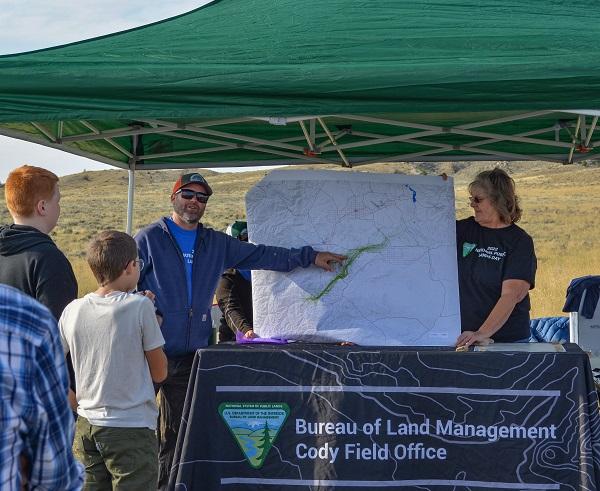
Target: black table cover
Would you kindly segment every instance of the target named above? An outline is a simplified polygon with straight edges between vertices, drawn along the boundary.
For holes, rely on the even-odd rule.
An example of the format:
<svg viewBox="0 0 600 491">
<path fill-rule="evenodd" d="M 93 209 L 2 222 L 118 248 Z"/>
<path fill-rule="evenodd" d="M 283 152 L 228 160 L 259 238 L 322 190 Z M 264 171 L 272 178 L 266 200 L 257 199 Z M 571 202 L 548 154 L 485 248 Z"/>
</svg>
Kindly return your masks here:
<svg viewBox="0 0 600 491">
<path fill-rule="evenodd" d="M 327 345 L 293 344 L 284 346 L 217 346 L 198 351 L 194 362 L 170 485 L 175 490 L 245 490 L 404 489 L 439 490 L 448 489 L 597 490 L 600 477 L 600 421 L 597 398 L 587 356 L 575 345 L 565 345 L 566 352 L 525 353 L 521 352 L 464 352 L 435 348 L 403 348 L 343 347 Z"/>
</svg>

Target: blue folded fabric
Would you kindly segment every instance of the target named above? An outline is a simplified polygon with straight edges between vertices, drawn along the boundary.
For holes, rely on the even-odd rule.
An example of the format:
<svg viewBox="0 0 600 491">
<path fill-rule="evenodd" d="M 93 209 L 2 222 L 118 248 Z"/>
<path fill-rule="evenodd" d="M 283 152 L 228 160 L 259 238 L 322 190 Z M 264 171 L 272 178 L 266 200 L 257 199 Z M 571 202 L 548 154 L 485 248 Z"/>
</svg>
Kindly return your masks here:
<svg viewBox="0 0 600 491">
<path fill-rule="evenodd" d="M 565 304 L 563 308 L 563 312 L 578 312 L 587 319 L 591 319 L 594 315 L 598 301 L 600 297 L 600 276 L 587 276 L 573 279 L 567 289 Z M 587 291 L 584 302 L 580 309 L 581 298 L 585 290 Z"/>
<path fill-rule="evenodd" d="M 544 342 L 563 343 L 569 340 L 569 317 L 543 317 L 543 318 L 530 319 L 531 337 L 532 335 L 531 341 L 538 342 Z"/>
</svg>

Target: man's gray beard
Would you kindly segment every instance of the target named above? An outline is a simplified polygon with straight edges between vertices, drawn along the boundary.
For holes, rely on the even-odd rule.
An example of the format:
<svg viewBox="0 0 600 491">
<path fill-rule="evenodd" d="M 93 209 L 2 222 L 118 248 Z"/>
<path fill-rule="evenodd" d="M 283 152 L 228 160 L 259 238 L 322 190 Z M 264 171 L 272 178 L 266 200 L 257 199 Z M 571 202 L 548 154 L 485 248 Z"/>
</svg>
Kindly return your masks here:
<svg viewBox="0 0 600 491">
<path fill-rule="evenodd" d="M 196 215 L 192 216 L 186 213 L 179 215 L 182 220 L 187 223 L 191 225 L 195 225 L 199 223 L 201 216 Z"/>
<path fill-rule="evenodd" d="M 180 219 L 186 223 L 192 225 L 197 225 L 202 217 L 203 213 L 200 210 L 196 213 L 192 215 L 185 211 L 185 206 L 180 206 L 176 203 L 174 203 L 173 209 Z"/>
</svg>

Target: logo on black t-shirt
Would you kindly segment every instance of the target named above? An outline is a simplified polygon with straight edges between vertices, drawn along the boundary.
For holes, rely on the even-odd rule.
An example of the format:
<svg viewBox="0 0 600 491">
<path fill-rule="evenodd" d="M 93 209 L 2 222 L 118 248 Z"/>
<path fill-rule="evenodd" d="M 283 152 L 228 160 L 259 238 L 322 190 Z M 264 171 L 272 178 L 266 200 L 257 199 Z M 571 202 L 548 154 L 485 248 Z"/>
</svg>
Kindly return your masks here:
<svg viewBox="0 0 600 491">
<path fill-rule="evenodd" d="M 487 248 L 481 247 L 474 250 L 477 252 L 479 258 L 489 259 L 491 260 L 500 262 L 505 258 L 507 253 L 503 251 L 500 251 L 498 247 L 488 246 Z"/>
<path fill-rule="evenodd" d="M 475 249 L 477 245 L 472 243 L 465 242 L 463 243 L 462 254 L 463 258 L 467 256 Z"/>
</svg>

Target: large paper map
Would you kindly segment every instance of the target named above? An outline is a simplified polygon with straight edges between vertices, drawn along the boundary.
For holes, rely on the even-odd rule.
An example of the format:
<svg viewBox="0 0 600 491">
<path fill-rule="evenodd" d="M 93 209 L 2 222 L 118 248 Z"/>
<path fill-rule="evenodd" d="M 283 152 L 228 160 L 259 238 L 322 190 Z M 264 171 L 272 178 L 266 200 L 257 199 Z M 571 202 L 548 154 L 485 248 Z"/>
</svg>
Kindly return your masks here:
<svg viewBox="0 0 600 491">
<path fill-rule="evenodd" d="M 277 336 L 306 341 L 350 341 L 363 345 L 452 345 L 460 333 L 460 326 L 455 231 L 454 191 L 452 181 L 436 177 L 330 171 L 281 171 L 273 171 L 248 192 L 246 200 L 249 233 L 251 242 L 287 247 L 313 246 L 317 250 L 341 253 L 348 256 L 347 262 L 333 274 L 313 267 L 282 273 L 267 271 L 252 271 L 252 281 L 255 331 L 262 337 Z"/>
</svg>

